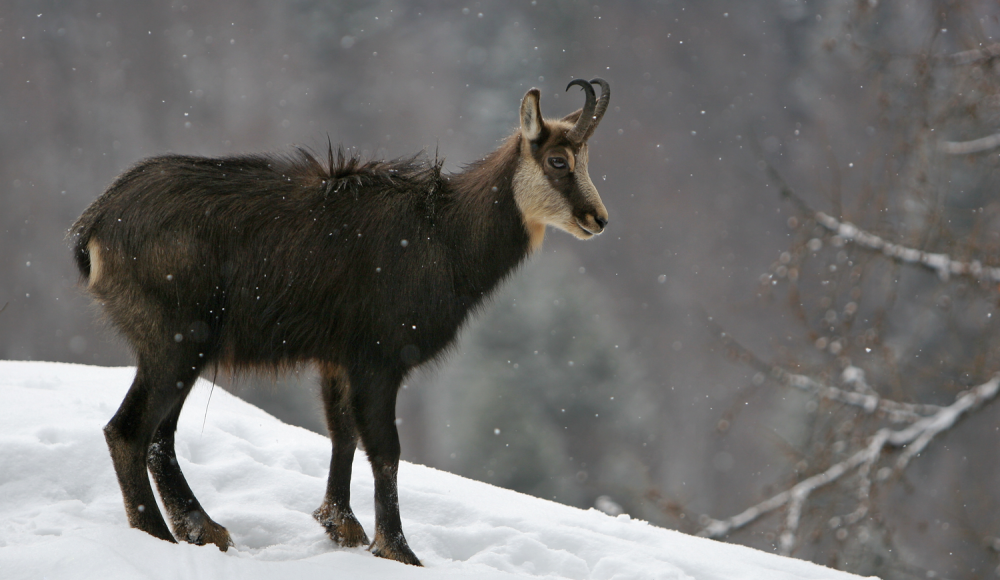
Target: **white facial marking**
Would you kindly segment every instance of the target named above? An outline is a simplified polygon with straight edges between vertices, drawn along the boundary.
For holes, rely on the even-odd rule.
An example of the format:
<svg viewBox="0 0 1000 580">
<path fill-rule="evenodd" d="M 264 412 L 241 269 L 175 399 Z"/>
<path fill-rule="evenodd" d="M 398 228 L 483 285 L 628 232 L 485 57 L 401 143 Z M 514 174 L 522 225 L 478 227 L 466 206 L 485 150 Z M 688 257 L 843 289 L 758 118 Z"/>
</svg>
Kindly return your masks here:
<svg viewBox="0 0 1000 580">
<path fill-rule="evenodd" d="M 556 225 L 571 217 L 571 211 L 568 204 L 561 194 L 552 188 L 542 169 L 529 154 L 521 156 L 513 181 L 515 200 L 522 214 L 530 239 L 530 246 L 533 251 L 542 245 L 546 225 Z"/>
</svg>

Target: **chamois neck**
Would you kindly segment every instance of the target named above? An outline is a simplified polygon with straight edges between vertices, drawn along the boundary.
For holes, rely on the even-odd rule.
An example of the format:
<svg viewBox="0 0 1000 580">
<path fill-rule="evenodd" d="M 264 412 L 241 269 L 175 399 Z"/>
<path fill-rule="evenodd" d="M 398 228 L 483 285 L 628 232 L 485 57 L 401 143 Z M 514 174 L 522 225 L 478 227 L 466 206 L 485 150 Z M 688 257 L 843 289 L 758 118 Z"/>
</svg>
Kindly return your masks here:
<svg viewBox="0 0 1000 580">
<path fill-rule="evenodd" d="M 520 152 L 520 143 L 519 134 L 515 134 L 509 137 L 495 150 L 483 158 L 467 165 L 461 172 L 450 174 L 448 178 L 455 192 L 465 198 L 472 198 L 493 203 L 500 196 L 508 193 L 513 197 L 513 177 L 515 173 Z"/>
<path fill-rule="evenodd" d="M 455 248 L 467 263 L 475 263 L 480 266 L 464 280 L 470 293 L 485 295 L 514 270 L 530 252 L 529 236 L 514 196 L 513 179 L 518 164 L 520 137 L 516 134 L 509 138 L 497 149 L 484 158 L 469 165 L 461 172 L 445 176 L 444 181 L 448 199 L 447 209 L 441 217 L 455 236 Z"/>
</svg>

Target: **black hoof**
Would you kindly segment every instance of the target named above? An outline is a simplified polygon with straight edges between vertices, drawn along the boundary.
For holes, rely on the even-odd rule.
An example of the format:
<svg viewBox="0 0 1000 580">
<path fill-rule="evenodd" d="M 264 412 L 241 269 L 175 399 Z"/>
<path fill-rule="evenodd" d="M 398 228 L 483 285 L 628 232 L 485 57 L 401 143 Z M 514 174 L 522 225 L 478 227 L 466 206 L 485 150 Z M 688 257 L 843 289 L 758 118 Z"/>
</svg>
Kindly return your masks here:
<svg viewBox="0 0 1000 580">
<path fill-rule="evenodd" d="M 422 564 L 409 547 L 405 539 L 402 534 L 397 535 L 391 541 L 387 540 L 385 536 L 377 532 L 375 540 L 368 548 L 375 556 L 388 559 L 415 566 L 422 566 Z"/>
<path fill-rule="evenodd" d="M 215 544 L 224 553 L 229 547 L 234 545 L 231 537 L 226 528 L 215 522 L 203 512 L 189 512 L 182 520 L 174 522 L 174 532 L 176 537 L 183 541 L 197 545 Z"/>
<path fill-rule="evenodd" d="M 365 532 L 351 510 L 342 511 L 324 504 L 313 513 L 313 517 L 326 529 L 327 533 L 336 544 L 342 547 L 354 547 L 369 544 L 369 540 Z"/>
</svg>

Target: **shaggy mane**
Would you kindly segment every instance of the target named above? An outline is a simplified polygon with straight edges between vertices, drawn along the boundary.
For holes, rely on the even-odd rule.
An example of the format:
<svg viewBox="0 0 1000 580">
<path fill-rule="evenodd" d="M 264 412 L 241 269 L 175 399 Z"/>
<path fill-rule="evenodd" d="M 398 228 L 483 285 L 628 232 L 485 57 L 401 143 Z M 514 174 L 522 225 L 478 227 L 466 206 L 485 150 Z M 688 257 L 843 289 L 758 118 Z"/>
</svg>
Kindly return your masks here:
<svg viewBox="0 0 1000 580">
<path fill-rule="evenodd" d="M 306 177 L 319 178 L 326 186 L 326 193 L 337 191 L 345 187 L 370 186 L 378 187 L 381 183 L 389 187 L 404 186 L 430 192 L 439 190 L 443 160 L 436 157 L 432 162 L 424 152 L 408 156 L 388 160 L 384 159 L 364 158 L 356 152 L 348 151 L 342 146 L 335 148 L 329 142 L 326 163 L 321 162 L 313 152 L 303 147 L 297 147 L 293 154 L 279 159 L 288 164 L 288 172 Z"/>
</svg>

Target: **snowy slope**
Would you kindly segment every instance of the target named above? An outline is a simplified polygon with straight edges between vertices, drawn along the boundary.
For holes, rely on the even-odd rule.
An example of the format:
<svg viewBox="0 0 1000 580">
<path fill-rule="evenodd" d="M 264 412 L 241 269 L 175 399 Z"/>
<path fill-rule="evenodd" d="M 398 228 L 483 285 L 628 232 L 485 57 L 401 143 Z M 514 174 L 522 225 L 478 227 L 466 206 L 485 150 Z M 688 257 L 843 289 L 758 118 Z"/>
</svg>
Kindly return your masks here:
<svg viewBox="0 0 1000 580">
<path fill-rule="evenodd" d="M 373 557 L 362 548 L 342 549 L 331 543 L 310 515 L 322 499 L 330 454 L 329 439 L 287 424 L 203 381 L 190 395 L 179 424 L 177 450 L 184 472 L 207 512 L 230 530 L 236 545 L 225 554 L 216 548 L 167 543 L 129 528 L 101 429 L 114 412 L 133 378 L 133 368 L 105 368 L 54 363 L 0 362 L 0 578 L 96 579 L 137 578 L 296 578 L 381 578 L 768 579 L 844 579 L 857 577 L 797 560 L 657 528 L 624 516 L 614 518 L 594 510 L 583 511 L 476 482 L 418 465 L 400 465 L 399 492 L 404 528 L 411 546 L 427 568 L 410 567 Z M 372 477 L 363 453 L 358 453 L 352 488 L 353 507 L 369 536 L 373 536 Z"/>
</svg>

